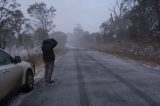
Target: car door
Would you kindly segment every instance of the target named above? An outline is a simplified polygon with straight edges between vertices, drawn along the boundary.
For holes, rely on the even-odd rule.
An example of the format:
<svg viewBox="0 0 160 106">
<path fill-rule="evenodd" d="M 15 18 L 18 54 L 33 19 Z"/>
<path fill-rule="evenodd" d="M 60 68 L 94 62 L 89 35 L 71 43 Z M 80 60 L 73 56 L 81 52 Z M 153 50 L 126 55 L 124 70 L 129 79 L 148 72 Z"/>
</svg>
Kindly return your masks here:
<svg viewBox="0 0 160 106">
<path fill-rule="evenodd" d="M 3 72 L 4 70 L 1 65 L 0 67 L 0 100 L 5 96 L 6 92 L 5 91 L 5 86 L 4 88 L 5 84 L 5 79 L 6 77 L 4 76 L 4 72 Z"/>
<path fill-rule="evenodd" d="M 23 74 L 22 67 L 19 66 L 19 64 L 16 64 L 15 61 L 10 55 L 5 52 L 1 50 L 0 51 L 0 70 L 1 74 L 0 75 L 2 76 L 0 80 L 1 80 L 0 85 L 1 90 L 0 92 L 3 92 L 3 95 L 6 95 L 7 94 L 14 89 L 20 85 L 22 81 Z"/>
</svg>

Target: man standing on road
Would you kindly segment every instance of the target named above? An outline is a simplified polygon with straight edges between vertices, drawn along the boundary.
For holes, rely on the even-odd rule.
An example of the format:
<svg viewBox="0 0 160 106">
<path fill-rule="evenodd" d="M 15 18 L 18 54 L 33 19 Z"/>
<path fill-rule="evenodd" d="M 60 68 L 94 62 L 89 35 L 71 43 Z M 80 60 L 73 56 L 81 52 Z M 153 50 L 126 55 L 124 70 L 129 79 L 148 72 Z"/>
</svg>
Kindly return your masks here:
<svg viewBox="0 0 160 106">
<path fill-rule="evenodd" d="M 54 80 L 51 80 L 51 78 L 53 71 L 54 67 L 55 55 L 53 48 L 55 48 L 57 44 L 57 41 L 53 39 L 46 39 L 48 40 L 44 40 L 43 43 L 42 48 L 43 56 L 43 60 L 45 64 L 45 82 L 48 83 L 54 83 Z"/>
</svg>

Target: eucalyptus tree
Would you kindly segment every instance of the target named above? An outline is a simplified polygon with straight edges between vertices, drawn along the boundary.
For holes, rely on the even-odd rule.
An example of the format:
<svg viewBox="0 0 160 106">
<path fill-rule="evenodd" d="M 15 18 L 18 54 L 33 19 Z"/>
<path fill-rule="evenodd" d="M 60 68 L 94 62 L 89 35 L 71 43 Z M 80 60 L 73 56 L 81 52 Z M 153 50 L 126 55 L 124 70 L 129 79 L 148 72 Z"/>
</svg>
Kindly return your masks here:
<svg viewBox="0 0 160 106">
<path fill-rule="evenodd" d="M 24 23 L 25 19 L 21 10 L 19 10 L 20 4 L 16 2 L 18 1 L 16 0 L 0 0 L 0 48 L 4 48 L 3 49 L 5 48 L 8 41 L 7 41 L 7 37 L 11 32 L 13 36 L 17 33 L 19 33 L 21 31 L 23 23 Z"/>
<path fill-rule="evenodd" d="M 54 23 L 55 14 L 56 10 L 53 6 L 49 7 L 48 8 L 46 4 L 42 2 L 43 3 L 36 3 L 32 5 L 30 5 L 30 6 L 27 11 L 28 11 L 28 13 L 36 25 L 37 26 L 38 26 L 43 29 L 49 31 L 53 30 L 55 26 Z"/>
</svg>

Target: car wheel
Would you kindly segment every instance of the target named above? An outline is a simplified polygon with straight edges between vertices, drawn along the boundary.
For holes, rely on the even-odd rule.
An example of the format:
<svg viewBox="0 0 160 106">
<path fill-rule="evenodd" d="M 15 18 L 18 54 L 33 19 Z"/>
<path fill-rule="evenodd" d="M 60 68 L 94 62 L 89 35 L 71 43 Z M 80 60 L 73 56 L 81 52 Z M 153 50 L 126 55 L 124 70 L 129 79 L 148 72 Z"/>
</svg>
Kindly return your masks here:
<svg viewBox="0 0 160 106">
<path fill-rule="evenodd" d="M 26 82 L 24 87 L 24 91 L 27 92 L 31 91 L 33 88 L 34 84 L 34 80 L 33 73 L 31 71 L 27 71 L 26 76 Z"/>
</svg>

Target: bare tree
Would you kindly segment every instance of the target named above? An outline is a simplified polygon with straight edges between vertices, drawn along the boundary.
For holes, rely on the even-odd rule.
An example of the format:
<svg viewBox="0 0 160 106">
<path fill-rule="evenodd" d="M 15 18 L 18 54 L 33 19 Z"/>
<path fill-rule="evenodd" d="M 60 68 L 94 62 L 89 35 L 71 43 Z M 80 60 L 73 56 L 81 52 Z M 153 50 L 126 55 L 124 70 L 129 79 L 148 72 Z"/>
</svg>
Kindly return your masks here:
<svg viewBox="0 0 160 106">
<path fill-rule="evenodd" d="M 45 3 L 36 3 L 32 5 L 27 9 L 29 10 L 27 10 L 29 15 L 36 20 L 33 21 L 37 23 L 36 24 L 40 25 L 40 29 L 41 28 L 48 31 L 53 30 L 54 26 L 55 28 L 54 21 L 55 13 L 56 11 L 54 7 L 50 7 L 49 9 Z"/>
</svg>

